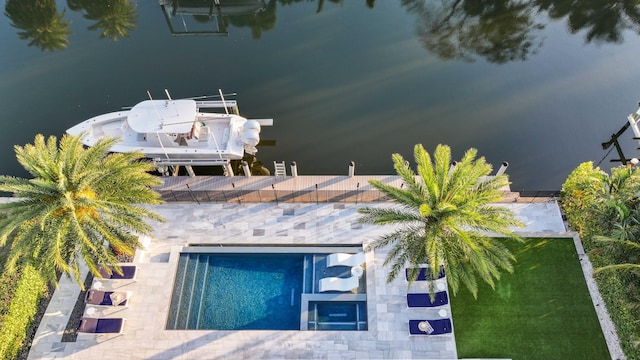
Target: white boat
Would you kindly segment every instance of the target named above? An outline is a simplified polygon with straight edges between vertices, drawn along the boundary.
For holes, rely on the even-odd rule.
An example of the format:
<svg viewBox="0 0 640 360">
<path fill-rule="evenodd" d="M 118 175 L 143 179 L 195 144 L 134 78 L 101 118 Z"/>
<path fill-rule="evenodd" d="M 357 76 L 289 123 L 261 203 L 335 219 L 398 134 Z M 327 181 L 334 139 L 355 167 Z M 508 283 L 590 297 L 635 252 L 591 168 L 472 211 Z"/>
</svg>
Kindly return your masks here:
<svg viewBox="0 0 640 360">
<path fill-rule="evenodd" d="M 245 152 L 252 155 L 257 152 L 256 145 L 260 142 L 259 135 L 262 126 L 271 126 L 274 119 L 247 119 L 239 115 L 236 101 L 225 100 L 221 92 L 222 100 L 171 99 L 167 91 L 168 100 L 148 100 L 140 102 L 130 109 L 98 115 L 68 129 L 68 134 L 82 137 L 83 144 L 90 147 L 97 143 L 103 137 L 115 137 L 121 140 L 109 150 L 119 153 L 137 151 L 144 153 L 145 157 L 153 159 L 158 166 L 173 165 L 225 165 L 230 160 L 242 159 Z"/>
</svg>

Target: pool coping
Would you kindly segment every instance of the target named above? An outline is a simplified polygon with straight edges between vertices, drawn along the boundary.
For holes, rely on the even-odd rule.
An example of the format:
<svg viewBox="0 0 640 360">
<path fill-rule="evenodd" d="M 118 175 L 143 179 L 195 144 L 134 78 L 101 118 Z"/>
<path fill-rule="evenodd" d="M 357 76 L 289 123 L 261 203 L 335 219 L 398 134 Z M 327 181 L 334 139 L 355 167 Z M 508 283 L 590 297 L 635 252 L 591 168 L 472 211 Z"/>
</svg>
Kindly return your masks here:
<svg viewBox="0 0 640 360">
<path fill-rule="evenodd" d="M 212 246 L 188 243 L 180 248 L 172 248 L 169 260 L 175 275 L 181 254 L 293 254 L 311 254 L 316 255 L 320 253 L 354 253 L 363 252 L 363 245 L 351 244 L 346 245 L 334 244 L 330 244 L 323 246 L 308 246 L 302 245 L 292 246 L 289 244 L 270 244 L 266 246 L 259 244 L 246 244 L 242 246 L 238 246 L 233 244 Z M 311 331 L 308 329 L 309 315 L 309 302 L 314 301 L 320 301 L 327 302 L 334 301 L 351 302 L 355 301 L 362 302 L 367 302 L 367 313 L 369 311 L 366 292 L 367 286 L 365 282 L 365 293 L 341 293 L 337 292 L 333 293 L 300 293 L 300 328 L 289 331 Z M 216 329 L 165 329 L 170 331 L 197 330 L 225 331 Z M 253 330 L 278 331 L 283 331 L 276 329 L 255 329 Z M 176 276 L 174 276 L 171 288 L 175 287 Z M 246 329 L 233 331 L 248 331 Z M 333 331 L 331 330 L 317 330 L 320 331 Z M 316 289 L 313 285 L 311 289 Z M 167 317 L 171 316 L 168 312 Z"/>
</svg>

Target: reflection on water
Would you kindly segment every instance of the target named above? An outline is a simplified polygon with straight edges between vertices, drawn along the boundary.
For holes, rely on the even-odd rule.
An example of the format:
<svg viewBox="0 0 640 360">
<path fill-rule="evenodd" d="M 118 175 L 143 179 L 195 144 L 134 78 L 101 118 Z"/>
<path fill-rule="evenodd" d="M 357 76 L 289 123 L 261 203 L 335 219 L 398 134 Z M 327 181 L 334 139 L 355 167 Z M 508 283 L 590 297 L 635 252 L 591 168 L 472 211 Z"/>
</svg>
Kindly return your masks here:
<svg viewBox="0 0 640 360">
<path fill-rule="evenodd" d="M 424 47 L 444 60 L 456 59 L 470 61 L 480 58 L 499 64 L 515 61 L 525 61 L 544 44 L 539 34 L 548 19 L 559 20 L 566 18 L 568 30 L 574 34 L 585 30 L 585 42 L 622 42 L 622 31 L 630 30 L 640 34 L 640 5 L 634 0 L 593 0 L 576 2 L 572 0 L 553 1 L 549 0 L 524 1 L 508 0 L 444 0 L 440 2 L 430 2 L 422 0 L 400 0 L 401 5 L 418 20 L 416 31 Z M 316 2 L 316 13 L 322 13 L 326 1 L 291 0 L 160 0 L 159 3 L 172 35 L 228 35 L 229 27 L 250 28 L 254 39 L 260 39 L 263 32 L 271 30 L 275 27 L 277 4 L 281 7 Z M 5 15 L 11 19 L 13 26 L 19 29 L 18 38 L 29 41 L 29 45 L 48 51 L 61 50 L 67 47 L 70 31 L 70 20 L 64 20 L 65 11 L 58 11 L 54 0 L 6 0 Z M 83 17 L 94 22 L 88 29 L 100 31 L 100 37 L 114 41 L 128 37 L 130 32 L 134 30 L 137 18 L 136 5 L 132 0 L 66 0 L 70 10 L 82 13 Z M 365 7 L 375 8 L 375 0 L 365 0 Z M 343 0 L 327 0 L 332 3 L 342 4 Z"/>
<path fill-rule="evenodd" d="M 64 12 L 58 12 L 56 5 L 55 0 L 7 0 L 5 7 L 5 15 L 12 21 L 11 25 L 19 30 L 18 35 L 20 39 L 28 41 L 28 46 L 34 46 L 46 51 L 62 50 L 68 45 L 68 36 L 71 32 L 70 27 L 70 21 L 63 20 Z"/>
<path fill-rule="evenodd" d="M 160 0 L 160 5 L 163 10 L 166 20 L 172 35 L 228 35 L 228 25 L 251 28 L 255 39 L 259 39 L 262 31 L 271 29 L 275 23 L 275 1 L 270 1 L 268 8 L 263 0 L 183 0 Z"/>
<path fill-rule="evenodd" d="M 422 1 L 403 1 L 408 10 L 419 18 L 418 34 L 425 47 L 443 59 L 459 59 L 467 61 L 473 61 L 475 57 L 481 57 L 492 63 L 504 63 L 512 61 L 524 61 L 542 45 L 542 40 L 538 39 L 536 33 L 545 27 L 535 15 L 534 2 L 529 2 L 494 0 L 485 1 L 471 0 L 467 1 L 447 1 L 437 4 L 428 4 Z"/>
<path fill-rule="evenodd" d="M 69 42 L 68 37 L 71 33 L 70 26 L 71 20 L 64 20 L 65 12 L 58 12 L 55 0 L 8 0 L 5 7 L 5 14 L 12 22 L 12 26 L 22 30 L 18 32 L 18 38 L 29 41 L 28 45 L 37 47 L 44 51 L 64 50 Z M 87 28 L 92 31 L 97 30 L 101 32 L 100 37 L 114 41 L 127 36 L 135 27 L 137 16 L 135 3 L 128 0 L 67 0 L 68 9 L 82 13 L 83 17 L 95 22 Z"/>
<path fill-rule="evenodd" d="M 92 0 L 67 0 L 67 4 L 71 10 L 82 13 L 84 18 L 95 22 L 86 29 L 93 31 L 96 30 L 100 31 L 100 38 L 106 38 L 113 41 L 128 37 L 130 31 L 134 30 L 137 17 L 136 5 L 133 1 L 125 0 L 102 0 L 98 1 Z"/>
<path fill-rule="evenodd" d="M 622 41 L 622 31 L 631 30 L 640 34 L 640 6 L 636 0 L 618 0 L 614 1 L 592 0 L 573 1 L 567 0 L 536 0 L 537 11 L 545 11 L 551 19 L 561 19 L 566 18 L 568 27 L 571 33 L 575 34 L 582 30 L 586 31 L 585 42 L 612 42 L 616 43 Z"/>
<path fill-rule="evenodd" d="M 544 43 L 537 33 L 545 27 L 543 15 L 555 20 L 566 18 L 570 32 L 574 34 L 586 30 L 585 42 L 622 42 L 622 32 L 628 29 L 640 34 L 640 5 L 634 0 L 611 1 L 597 0 L 583 1 L 561 0 L 516 1 L 506 0 L 446 0 L 440 3 L 431 3 L 420 0 L 406 0 L 402 2 L 409 12 L 415 14 L 419 20 L 418 33 L 426 48 L 437 54 L 443 59 L 461 59 L 469 61 L 479 57 L 494 63 L 502 63 L 519 60 L 524 61 Z"/>
</svg>

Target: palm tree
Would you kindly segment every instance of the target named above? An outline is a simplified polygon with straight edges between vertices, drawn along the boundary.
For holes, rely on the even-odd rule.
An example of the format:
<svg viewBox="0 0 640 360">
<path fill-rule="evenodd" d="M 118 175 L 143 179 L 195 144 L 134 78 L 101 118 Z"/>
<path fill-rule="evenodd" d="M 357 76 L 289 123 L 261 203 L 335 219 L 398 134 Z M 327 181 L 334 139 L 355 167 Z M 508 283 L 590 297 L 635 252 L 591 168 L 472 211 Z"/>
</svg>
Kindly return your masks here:
<svg viewBox="0 0 640 360">
<path fill-rule="evenodd" d="M 17 265 L 27 261 L 40 271 L 44 277 L 55 283 L 59 272 L 74 276 L 82 288 L 79 269 L 81 262 L 85 263 L 93 274 L 98 274 L 98 264 L 117 264 L 116 252 L 132 255 L 139 244 L 136 234 L 151 234 L 152 228 L 144 222 L 145 218 L 162 221 L 162 217 L 138 204 L 157 204 L 161 202 L 160 195 L 150 188 L 161 184 L 161 180 L 147 173 L 154 167 L 149 163 L 141 161 L 142 153 L 109 153 L 109 148 L 115 144 L 117 139 L 106 139 L 87 149 L 83 148 L 80 137 L 64 135 L 58 144 L 56 137 L 52 136 L 45 141 L 44 135 L 35 136 L 34 145 L 15 146 L 17 160 L 34 178 L 26 179 L 0 175 L 0 191 L 12 193 L 18 200 L 0 205 L 0 210 L 7 214 L 6 218 L 0 219 L 0 246 L 9 243 L 11 250 L 7 263 L 8 269 L 15 269 Z"/>
<path fill-rule="evenodd" d="M 476 298 L 477 294 L 476 276 L 493 287 L 495 279 L 499 279 L 501 269 L 512 273 L 514 256 L 503 244 L 501 240 L 487 234 L 501 234 L 512 239 L 523 241 L 509 229 L 515 226 L 523 226 L 509 209 L 489 204 L 500 200 L 503 195 L 502 189 L 509 184 L 506 175 L 487 177 L 492 169 L 483 157 L 476 159 L 477 150 L 469 149 L 455 167 L 451 167 L 451 149 L 445 145 L 437 145 L 433 160 L 420 143 L 413 149 L 418 172 L 417 176 L 400 154 L 393 154 L 394 167 L 406 186 L 399 188 L 371 179 L 370 184 L 401 206 L 383 209 L 366 207 L 358 210 L 363 216 L 358 220 L 362 223 L 383 224 L 395 224 L 399 225 L 394 231 L 378 238 L 367 247 L 367 251 L 392 246 L 383 264 L 392 266 L 386 282 L 391 282 L 408 265 L 414 268 L 421 264 L 428 264 L 430 276 L 435 279 L 443 267 L 445 271 L 448 283 L 455 295 L 462 283 Z M 409 274 L 410 283 L 417 278 L 418 271 L 414 269 Z M 432 296 L 434 292 L 433 282 L 431 288 Z"/>
</svg>

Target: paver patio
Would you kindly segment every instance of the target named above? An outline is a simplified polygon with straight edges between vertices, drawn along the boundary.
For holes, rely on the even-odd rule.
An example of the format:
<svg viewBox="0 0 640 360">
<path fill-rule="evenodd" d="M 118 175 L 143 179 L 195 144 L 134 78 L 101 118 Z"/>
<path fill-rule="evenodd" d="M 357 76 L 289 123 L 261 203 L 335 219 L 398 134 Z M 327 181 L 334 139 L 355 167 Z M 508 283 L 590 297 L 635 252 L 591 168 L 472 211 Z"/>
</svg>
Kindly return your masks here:
<svg viewBox="0 0 640 360">
<path fill-rule="evenodd" d="M 55 293 L 33 343 L 29 359 L 73 358 L 164 359 L 258 358 L 265 359 L 277 358 L 360 359 L 390 358 L 401 359 L 456 359 L 455 334 L 435 336 L 409 336 L 408 323 L 410 319 L 439 319 L 438 310 L 410 309 L 406 305 L 407 282 L 401 277 L 390 284 L 386 284 L 387 270 L 382 265 L 386 252 L 367 253 L 366 264 L 368 331 L 278 331 L 256 330 L 231 331 L 195 330 L 165 330 L 174 277 L 181 248 L 187 244 L 322 245 L 367 244 L 390 229 L 378 226 L 357 224 L 357 208 L 364 204 L 344 203 L 271 203 L 224 203 L 169 203 L 154 207 L 168 222 L 154 224 L 155 230 L 144 251 L 139 251 L 134 261 L 139 268 L 136 282 L 120 281 L 114 288 L 133 292 L 127 309 L 112 309 L 104 316 L 127 318 L 123 334 L 80 334 L 76 342 L 60 342 L 63 331 L 80 289 L 65 278 Z M 567 236 L 558 206 L 555 202 L 541 203 L 509 203 L 500 205 L 512 208 L 526 225 L 521 234 L 527 236 Z M 392 203 L 368 203 L 363 206 L 388 207 Z M 452 311 L 447 304 L 445 308 L 450 315 Z M 452 319 L 455 330 L 455 310 Z"/>
</svg>

